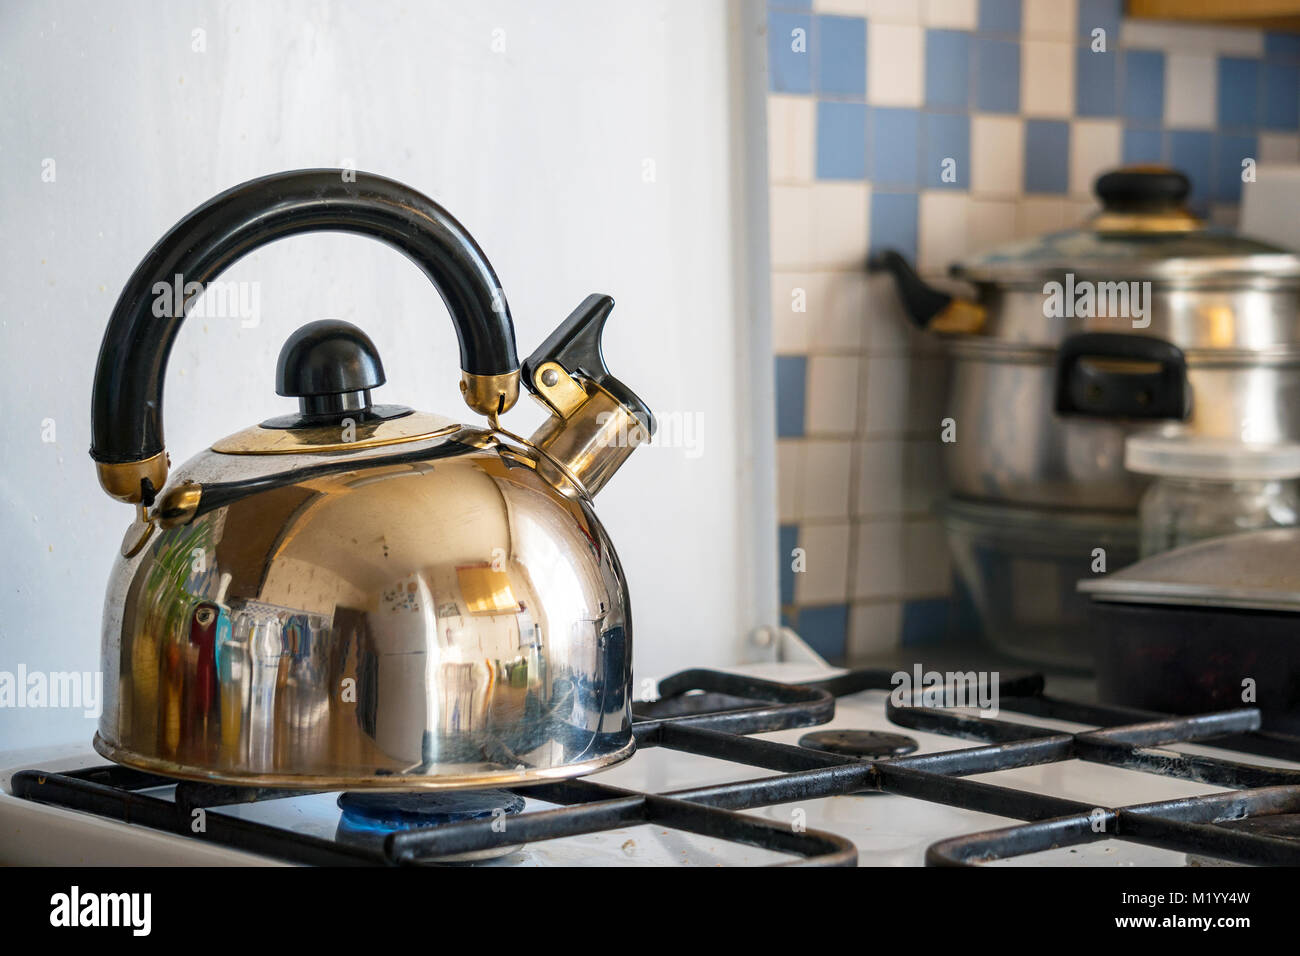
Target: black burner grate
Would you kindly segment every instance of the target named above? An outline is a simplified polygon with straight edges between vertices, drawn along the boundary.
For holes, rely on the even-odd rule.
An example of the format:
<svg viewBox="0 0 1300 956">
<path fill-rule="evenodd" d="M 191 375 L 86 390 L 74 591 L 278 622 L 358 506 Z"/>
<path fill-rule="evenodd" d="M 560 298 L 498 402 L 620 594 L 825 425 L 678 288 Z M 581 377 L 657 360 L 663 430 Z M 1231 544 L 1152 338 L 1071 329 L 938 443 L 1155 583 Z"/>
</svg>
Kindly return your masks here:
<svg viewBox="0 0 1300 956">
<path fill-rule="evenodd" d="M 376 847 L 355 846 L 219 814 L 206 814 L 204 833 L 192 833 L 195 810 L 297 795 L 289 791 L 178 783 L 172 801 L 141 792 L 176 782 L 114 765 L 63 774 L 32 770 L 13 775 L 14 795 L 167 831 L 291 862 L 330 865 L 422 864 L 479 851 L 648 823 L 792 855 L 802 864 L 853 865 L 858 853 L 851 842 L 831 833 L 793 828 L 736 811 L 875 790 L 1028 821 L 1024 824 L 944 840 L 927 849 L 929 865 L 967 865 L 1112 838 L 1240 863 L 1300 865 L 1300 841 L 1278 834 L 1291 826 L 1243 826 L 1241 821 L 1285 822 L 1286 815 L 1300 814 L 1300 771 L 1165 750 L 1175 744 L 1213 742 L 1213 746 L 1269 758 L 1300 761 L 1300 738 L 1261 732 L 1259 711 L 1254 707 L 1183 718 L 1077 703 L 1047 697 L 1041 676 L 1000 681 L 1000 710 L 1097 727 L 1074 734 L 937 707 L 886 705 L 890 719 L 902 727 L 976 741 L 981 745 L 951 751 L 868 760 L 752 738 L 752 734 L 823 724 L 834 715 L 834 697 L 871 689 L 892 689 L 892 671 L 861 670 L 814 683 L 784 684 L 706 670 L 689 670 L 661 682 L 661 700 L 636 707 L 634 730 L 639 748 L 659 747 L 774 771 L 777 775 L 656 794 L 636 792 L 582 779 L 519 788 L 516 792 L 558 806 L 512 816 L 506 832 L 489 820 L 471 820 L 391 833 Z M 972 775 L 1075 759 L 1226 787 L 1226 793 L 1132 806 L 1105 807 L 968 779 Z"/>
</svg>

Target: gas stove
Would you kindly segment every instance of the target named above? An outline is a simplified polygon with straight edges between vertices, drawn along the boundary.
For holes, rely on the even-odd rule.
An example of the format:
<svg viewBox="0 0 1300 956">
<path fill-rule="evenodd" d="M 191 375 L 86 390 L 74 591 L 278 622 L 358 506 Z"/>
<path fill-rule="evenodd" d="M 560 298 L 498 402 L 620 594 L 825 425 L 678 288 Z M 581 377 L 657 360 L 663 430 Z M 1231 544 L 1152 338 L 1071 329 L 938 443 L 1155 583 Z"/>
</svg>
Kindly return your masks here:
<svg viewBox="0 0 1300 956">
<path fill-rule="evenodd" d="M 801 664 L 766 664 L 730 671 L 686 670 L 661 682 L 659 700 L 634 705 L 637 752 L 630 760 L 599 775 L 505 791 L 379 794 L 304 793 L 181 782 L 105 763 L 86 748 L 7 755 L 0 779 L 0 862 L 55 864 L 256 864 L 552 866 L 755 865 L 771 863 L 846 865 L 1162 866 L 1300 863 L 1300 738 L 1264 732 L 1253 707 L 1179 718 L 1060 699 L 1039 675 L 998 679 L 996 715 L 916 697 L 900 703 L 893 670 L 836 671 Z"/>
</svg>

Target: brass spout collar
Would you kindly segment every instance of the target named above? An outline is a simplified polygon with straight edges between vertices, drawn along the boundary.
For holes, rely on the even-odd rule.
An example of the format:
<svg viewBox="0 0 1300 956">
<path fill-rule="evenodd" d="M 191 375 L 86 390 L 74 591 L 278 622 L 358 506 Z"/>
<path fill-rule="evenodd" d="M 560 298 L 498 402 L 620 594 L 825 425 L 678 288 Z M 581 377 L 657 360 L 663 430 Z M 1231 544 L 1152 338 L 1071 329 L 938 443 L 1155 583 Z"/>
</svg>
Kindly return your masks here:
<svg viewBox="0 0 1300 956">
<path fill-rule="evenodd" d="M 514 406 L 519 397 L 519 371 L 515 371 L 494 375 L 481 375 L 463 371 L 460 388 L 466 404 L 475 411 L 490 418 L 504 413 Z"/>
<path fill-rule="evenodd" d="M 129 503 L 140 503 L 143 498 L 142 482 L 149 480 L 155 495 L 164 487 L 168 473 L 169 461 L 166 451 L 162 451 L 152 457 L 139 461 L 115 463 L 96 462 L 98 478 L 102 488 L 114 499 Z"/>
</svg>

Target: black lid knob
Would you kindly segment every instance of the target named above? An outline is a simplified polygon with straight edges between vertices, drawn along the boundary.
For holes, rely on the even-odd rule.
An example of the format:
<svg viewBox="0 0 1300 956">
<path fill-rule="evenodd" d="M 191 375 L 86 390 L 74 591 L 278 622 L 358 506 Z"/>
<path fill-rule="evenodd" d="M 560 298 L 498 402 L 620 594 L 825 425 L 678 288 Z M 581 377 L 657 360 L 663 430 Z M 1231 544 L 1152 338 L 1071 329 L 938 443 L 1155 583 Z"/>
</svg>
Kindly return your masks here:
<svg viewBox="0 0 1300 956">
<path fill-rule="evenodd" d="M 369 390 L 386 382 L 381 360 L 372 340 L 357 326 L 338 320 L 320 320 L 303 326 L 294 332 L 282 347 L 277 364 L 276 391 L 279 395 L 299 398 L 300 412 L 306 417 L 322 418 L 371 409 Z"/>
<path fill-rule="evenodd" d="M 377 387 L 386 381 L 380 357 L 371 339 L 357 326 L 338 320 L 320 320 L 303 325 L 287 339 L 279 355 L 276 377 L 276 391 L 278 395 L 293 397 L 319 396 L 363 391 Z"/>
<path fill-rule="evenodd" d="M 1179 207 L 1184 203 L 1190 192 L 1190 181 L 1183 172 L 1170 168 L 1159 166 L 1132 166 L 1108 172 L 1100 176 L 1095 183 L 1095 191 L 1106 209 L 1117 210 L 1143 210 Z"/>
</svg>

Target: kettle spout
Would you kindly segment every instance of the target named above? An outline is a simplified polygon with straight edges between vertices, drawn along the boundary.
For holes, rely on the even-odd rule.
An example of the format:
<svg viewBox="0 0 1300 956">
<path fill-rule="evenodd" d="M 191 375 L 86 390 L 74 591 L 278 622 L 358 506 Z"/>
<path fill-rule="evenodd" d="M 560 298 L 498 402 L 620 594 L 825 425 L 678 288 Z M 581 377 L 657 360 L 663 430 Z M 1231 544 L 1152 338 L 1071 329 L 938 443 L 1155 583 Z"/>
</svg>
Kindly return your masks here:
<svg viewBox="0 0 1300 956">
<path fill-rule="evenodd" d="M 923 329 L 939 333 L 977 333 L 982 330 L 986 317 L 986 310 L 978 304 L 947 294 L 927 284 L 913 269 L 903 255 L 893 250 L 885 250 L 868 260 L 868 272 L 888 271 L 892 275 L 904 308 L 914 324 Z"/>
<path fill-rule="evenodd" d="M 655 418 L 643 401 L 606 369 L 601 348 L 601 334 L 615 301 L 607 295 L 591 294 L 579 305 L 522 365 L 523 383 L 551 415 L 529 439 L 548 459 L 559 464 L 592 495 L 596 495 L 638 445 L 650 440 L 656 428 Z"/>
</svg>

